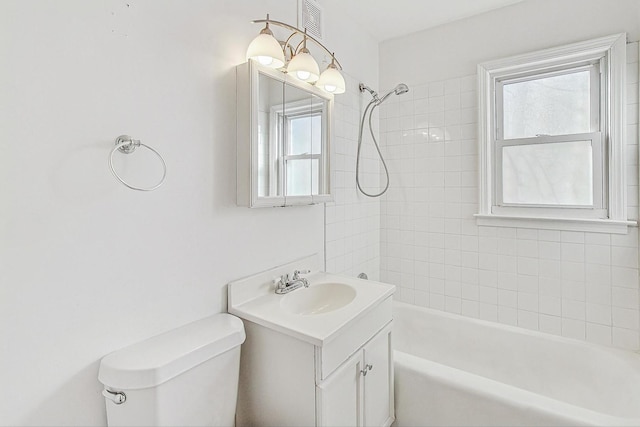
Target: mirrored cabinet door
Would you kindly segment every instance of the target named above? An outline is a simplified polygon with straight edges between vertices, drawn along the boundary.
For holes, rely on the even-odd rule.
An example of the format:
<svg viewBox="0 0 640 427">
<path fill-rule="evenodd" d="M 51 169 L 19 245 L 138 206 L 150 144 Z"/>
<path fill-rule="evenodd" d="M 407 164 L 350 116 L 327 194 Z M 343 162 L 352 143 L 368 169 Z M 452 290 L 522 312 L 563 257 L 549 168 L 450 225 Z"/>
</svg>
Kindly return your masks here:
<svg viewBox="0 0 640 427">
<path fill-rule="evenodd" d="M 325 108 L 326 104 L 323 99 L 314 94 L 312 97 L 312 105 L 317 106 L 323 106 L 320 110 L 314 107 L 316 112 L 314 119 L 310 124 L 312 137 L 311 152 L 314 156 L 314 160 L 311 166 L 311 191 L 312 197 L 317 198 L 321 197 L 326 194 L 330 194 L 330 167 L 329 162 L 330 156 L 331 122 L 331 108 Z M 323 126 L 326 122 L 327 126 Z"/>
<path fill-rule="evenodd" d="M 278 141 L 281 133 L 280 125 L 277 117 L 274 117 L 274 112 L 284 104 L 284 89 L 282 83 L 263 74 L 259 74 L 258 80 L 259 102 L 257 116 L 257 189 L 257 196 L 261 198 L 278 197 L 283 195 L 281 178 L 282 172 L 280 163 L 281 151 Z"/>
<path fill-rule="evenodd" d="M 237 67 L 238 144 L 238 204 L 243 206 L 258 207 L 300 205 L 322 203 L 331 200 L 330 189 L 330 149 L 333 97 L 304 82 L 300 82 L 282 73 L 258 65 L 251 61 Z"/>
<path fill-rule="evenodd" d="M 314 143 L 317 152 L 322 144 L 321 135 L 318 135 L 317 129 L 321 124 L 322 104 L 313 105 L 313 95 L 301 89 L 289 84 L 285 84 L 286 103 L 282 117 L 283 129 L 283 144 L 284 150 L 282 159 L 284 174 L 284 194 L 288 202 L 297 201 L 302 202 L 304 197 L 311 198 L 313 188 L 312 167 L 317 154 L 313 154 Z"/>
</svg>

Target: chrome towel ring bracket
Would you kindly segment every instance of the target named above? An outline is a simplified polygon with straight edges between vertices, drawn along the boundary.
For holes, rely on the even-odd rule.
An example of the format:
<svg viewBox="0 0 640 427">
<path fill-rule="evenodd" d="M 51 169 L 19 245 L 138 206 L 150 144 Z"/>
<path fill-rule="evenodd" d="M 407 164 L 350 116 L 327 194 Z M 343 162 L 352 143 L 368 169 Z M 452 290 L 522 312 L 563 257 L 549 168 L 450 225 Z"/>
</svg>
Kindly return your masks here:
<svg viewBox="0 0 640 427">
<path fill-rule="evenodd" d="M 154 149 L 145 144 L 144 144 L 128 135 L 122 135 L 115 139 L 115 146 L 111 152 L 109 158 L 109 166 L 111 171 L 115 178 L 128 188 L 139 191 L 152 191 L 160 187 L 164 182 L 166 177 L 167 167 L 163 157 Z M 116 172 L 113 165 L 113 157 L 115 152 L 118 151 L 125 154 L 131 154 L 140 146 L 144 147 L 153 152 L 160 160 L 163 167 L 163 174 L 161 180 L 154 186 L 145 188 L 132 185 L 123 180 Z"/>
</svg>

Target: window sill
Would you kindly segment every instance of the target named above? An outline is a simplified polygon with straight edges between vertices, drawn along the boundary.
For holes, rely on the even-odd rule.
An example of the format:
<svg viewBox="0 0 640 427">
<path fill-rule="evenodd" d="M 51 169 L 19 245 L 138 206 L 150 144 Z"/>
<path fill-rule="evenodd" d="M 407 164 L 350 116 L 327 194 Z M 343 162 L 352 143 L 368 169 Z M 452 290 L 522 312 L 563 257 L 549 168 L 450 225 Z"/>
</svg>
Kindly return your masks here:
<svg viewBox="0 0 640 427">
<path fill-rule="evenodd" d="M 509 227 L 543 229 L 569 231 L 576 231 L 606 233 L 615 234 L 627 234 L 629 227 L 635 227 L 638 225 L 637 221 L 631 221 L 600 219 L 549 218 L 537 217 L 524 217 L 499 215 L 475 214 L 476 221 L 477 225 L 483 226 Z"/>
</svg>

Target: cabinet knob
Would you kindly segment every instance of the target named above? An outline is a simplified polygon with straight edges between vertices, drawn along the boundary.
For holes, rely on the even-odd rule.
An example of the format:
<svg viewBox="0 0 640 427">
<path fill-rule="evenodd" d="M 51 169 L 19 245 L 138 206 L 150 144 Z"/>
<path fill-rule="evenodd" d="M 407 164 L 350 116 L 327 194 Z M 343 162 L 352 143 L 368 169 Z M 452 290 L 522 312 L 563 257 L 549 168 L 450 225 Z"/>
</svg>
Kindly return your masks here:
<svg viewBox="0 0 640 427">
<path fill-rule="evenodd" d="M 368 364 L 366 365 L 365 365 L 364 369 L 363 369 L 360 371 L 363 376 L 366 376 L 369 370 L 370 372 L 373 368 L 373 366 L 372 364 Z"/>
</svg>

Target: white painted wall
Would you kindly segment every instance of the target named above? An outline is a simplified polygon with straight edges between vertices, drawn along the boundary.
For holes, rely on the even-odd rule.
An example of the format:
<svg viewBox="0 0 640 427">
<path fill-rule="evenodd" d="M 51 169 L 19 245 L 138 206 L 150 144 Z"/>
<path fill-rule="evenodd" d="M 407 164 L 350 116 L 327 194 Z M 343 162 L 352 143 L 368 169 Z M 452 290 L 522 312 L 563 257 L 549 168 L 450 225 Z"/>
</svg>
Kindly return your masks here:
<svg viewBox="0 0 640 427">
<path fill-rule="evenodd" d="M 527 0 L 516 4 L 407 36 L 386 41 L 380 44 L 380 87 L 392 87 L 399 81 L 410 83 L 420 83 L 466 76 L 475 73 L 477 64 L 485 61 L 616 33 L 627 32 L 630 40 L 637 40 L 640 36 L 640 25 L 638 18 L 640 3 L 636 0 Z"/>
<path fill-rule="evenodd" d="M 518 4 L 381 44 L 380 61 L 381 87 L 390 88 L 402 80 L 413 88 L 407 95 L 393 99 L 381 109 L 380 124 L 392 174 L 392 188 L 381 204 L 381 278 L 399 286 L 396 296 L 404 301 L 447 311 L 602 344 L 640 350 L 640 291 L 638 281 L 638 228 L 631 228 L 628 235 L 617 235 L 477 226 L 472 215 L 478 211 L 476 65 L 481 62 L 626 31 L 630 40 L 636 42 L 640 36 L 640 1 L 567 0 L 563 1 L 529 0 Z M 638 44 L 633 42 L 627 49 L 627 198 L 629 219 L 638 220 Z"/>
<path fill-rule="evenodd" d="M 104 425 L 106 421 L 97 373 L 100 358 L 111 351 L 182 324 L 226 309 L 226 282 L 324 249 L 324 206 L 250 210 L 235 206 L 235 65 L 243 62 L 247 45 L 261 28 L 249 22 L 271 12 L 271 18 L 296 24 L 296 0 L 194 1 L 14 1 L 0 2 L 0 81 L 0 183 L 2 198 L 0 228 L 0 383 L 8 391 L 0 402 L 0 425 Z M 152 193 L 133 192 L 115 181 L 106 164 L 115 137 L 126 132 L 157 149 L 167 161 L 168 175 L 164 186 Z M 327 6 L 325 44 L 334 50 L 350 77 L 377 83 L 377 43 L 353 28 L 335 7 Z M 141 167 L 137 178 L 148 179 L 157 169 L 143 159 L 118 159 L 130 168 Z M 352 134 L 344 134 L 341 141 L 353 145 Z"/>
</svg>

